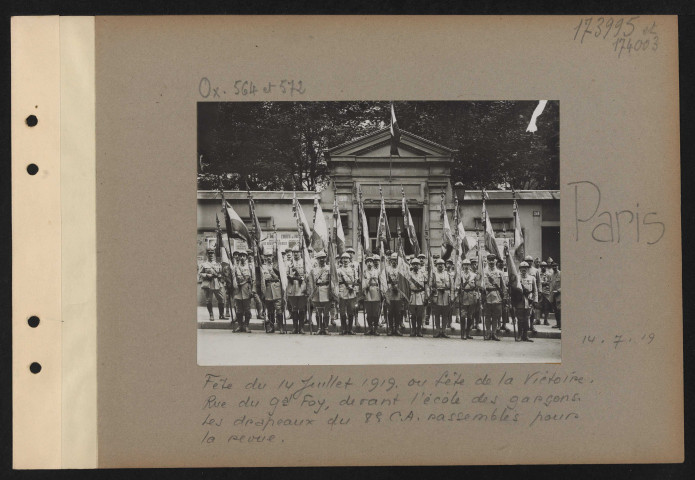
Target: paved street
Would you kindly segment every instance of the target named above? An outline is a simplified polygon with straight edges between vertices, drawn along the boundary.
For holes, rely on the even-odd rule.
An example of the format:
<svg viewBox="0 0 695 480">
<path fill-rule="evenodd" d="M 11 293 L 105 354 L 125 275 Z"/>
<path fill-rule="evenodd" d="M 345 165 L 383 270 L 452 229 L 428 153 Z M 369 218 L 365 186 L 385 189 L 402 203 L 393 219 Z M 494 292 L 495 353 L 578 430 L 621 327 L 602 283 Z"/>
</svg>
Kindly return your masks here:
<svg viewBox="0 0 695 480">
<path fill-rule="evenodd" d="M 449 339 L 432 338 L 430 328 L 425 328 L 425 338 L 377 336 L 343 336 L 333 333 L 328 336 L 310 336 L 306 327 L 306 335 L 265 334 L 261 320 L 254 318 L 251 323 L 253 328 L 251 333 L 232 333 L 229 321 L 208 322 L 206 307 L 198 307 L 198 364 L 207 366 L 218 365 L 346 365 L 369 364 L 406 364 L 410 363 L 433 364 L 466 363 L 559 363 L 561 359 L 561 343 L 558 330 L 543 326 L 535 326 L 539 331 L 533 343 L 515 342 L 513 336 L 507 336 L 499 342 L 482 340 L 481 335 L 475 335 L 475 339 L 461 341 L 457 330 Z M 215 324 L 211 329 L 209 324 Z"/>
</svg>

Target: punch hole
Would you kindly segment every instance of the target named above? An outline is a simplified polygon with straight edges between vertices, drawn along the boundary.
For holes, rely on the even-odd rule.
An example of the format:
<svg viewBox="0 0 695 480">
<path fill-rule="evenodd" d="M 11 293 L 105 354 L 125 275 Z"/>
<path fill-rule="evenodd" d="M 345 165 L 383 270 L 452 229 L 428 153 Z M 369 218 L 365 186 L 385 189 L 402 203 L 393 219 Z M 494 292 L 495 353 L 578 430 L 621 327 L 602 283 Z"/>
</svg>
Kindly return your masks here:
<svg viewBox="0 0 695 480">
<path fill-rule="evenodd" d="M 33 127 L 37 125 L 38 121 L 37 117 L 34 115 L 29 115 L 26 119 L 25 121 L 26 123 L 29 127 Z"/>
<path fill-rule="evenodd" d="M 38 171 L 39 169 L 37 165 L 32 163 L 27 166 L 27 172 L 31 175 L 35 175 Z"/>
<path fill-rule="evenodd" d="M 37 362 L 33 362 L 30 366 L 30 371 L 34 374 L 38 374 L 41 370 L 42 369 L 41 365 Z"/>
<path fill-rule="evenodd" d="M 30 316 L 27 321 L 29 326 L 33 328 L 35 328 L 39 325 L 40 321 L 40 318 L 36 316 Z"/>
</svg>

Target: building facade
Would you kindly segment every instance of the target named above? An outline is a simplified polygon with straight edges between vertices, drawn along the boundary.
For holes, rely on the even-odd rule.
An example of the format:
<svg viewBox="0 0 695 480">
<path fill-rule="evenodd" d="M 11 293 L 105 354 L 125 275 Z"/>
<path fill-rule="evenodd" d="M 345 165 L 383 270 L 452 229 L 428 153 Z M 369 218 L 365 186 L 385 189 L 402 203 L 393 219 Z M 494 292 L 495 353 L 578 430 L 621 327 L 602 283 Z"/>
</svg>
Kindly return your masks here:
<svg viewBox="0 0 695 480">
<path fill-rule="evenodd" d="M 320 193 L 300 191 L 251 191 L 263 234 L 263 244 L 275 243 L 274 230 L 281 248 L 293 247 L 298 239 L 297 225 L 292 210 L 293 199 L 296 195 L 309 222 L 314 218 L 314 200 L 318 200 L 330 229 L 334 229 L 333 204 L 336 197 L 347 245 L 354 247 L 358 241 L 357 225 L 359 192 L 361 193 L 373 246 L 376 238 L 381 194 L 384 199 L 393 241 L 402 222 L 401 198 L 404 192 L 421 247 L 428 243 L 432 253 L 439 253 L 442 229 L 441 204 L 442 195 L 452 229 L 455 198 L 459 199 L 459 211 L 470 246 L 475 246 L 482 235 L 481 220 L 482 199 L 480 190 L 466 191 L 450 184 L 451 167 L 456 151 L 402 130 L 398 156 L 390 156 L 390 133 L 388 127 L 324 151 L 330 169 L 331 185 Z M 525 242 L 526 253 L 534 257 L 560 259 L 560 210 L 558 190 L 516 191 L 516 196 Z M 198 191 L 198 260 L 203 260 L 206 248 L 215 244 L 216 213 L 224 227 L 221 211 L 221 196 L 216 191 Z M 513 247 L 513 195 L 511 191 L 488 191 L 487 210 L 500 246 L 506 243 Z M 251 226 L 247 192 L 229 191 L 224 194 L 227 201 L 247 224 Z M 247 248 L 236 239 L 233 248 Z M 429 230 L 429 242 L 424 238 Z M 476 254 L 475 248 L 469 255 Z"/>
</svg>

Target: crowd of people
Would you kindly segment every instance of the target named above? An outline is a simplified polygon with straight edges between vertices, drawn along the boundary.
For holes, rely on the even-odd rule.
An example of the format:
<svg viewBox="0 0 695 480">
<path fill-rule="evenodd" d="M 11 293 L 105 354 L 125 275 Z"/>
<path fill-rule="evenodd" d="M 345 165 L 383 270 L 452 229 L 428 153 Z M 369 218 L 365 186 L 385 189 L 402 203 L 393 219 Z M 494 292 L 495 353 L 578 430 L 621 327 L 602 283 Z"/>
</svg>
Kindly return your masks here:
<svg viewBox="0 0 695 480">
<path fill-rule="evenodd" d="M 214 248 L 209 248 L 206 260 L 199 265 L 198 277 L 205 295 L 210 321 L 229 320 L 236 324 L 235 332 L 248 332 L 253 309 L 264 324 L 266 333 L 283 333 L 328 335 L 328 325 L 335 326 L 340 335 L 379 335 L 400 336 L 423 337 L 425 325 L 432 323 L 432 337 L 447 338 L 455 333 L 454 323 L 458 324 L 461 340 L 473 339 L 472 331 L 482 332 L 483 339 L 497 341 L 508 331 L 511 322 L 516 340 L 531 342 L 537 324 L 549 325 L 549 313 L 554 314 L 557 329 L 561 329 L 561 273 L 558 263 L 550 258 L 545 261 L 527 256 L 519 265 L 519 282 L 521 289 L 509 288 L 509 277 L 503 260 L 492 254 L 486 256 L 487 263 L 480 269 L 475 259 L 445 260 L 436 255 L 430 258 L 424 254 L 406 256 L 407 269 L 399 268 L 399 255 L 387 251 L 383 256 L 366 254 L 362 261 L 355 261 L 355 249 L 349 248 L 335 259 L 335 273 L 330 269 L 325 252 L 308 251 L 310 258 L 306 259 L 299 248 L 284 250 L 281 260 L 271 250 L 257 256 L 250 250 L 234 250 L 231 260 L 224 252 L 217 260 Z M 215 318 L 212 300 L 217 300 L 219 316 Z M 357 315 L 360 310 L 364 312 L 362 326 Z M 254 265 L 254 257 L 260 259 L 261 266 Z"/>
</svg>

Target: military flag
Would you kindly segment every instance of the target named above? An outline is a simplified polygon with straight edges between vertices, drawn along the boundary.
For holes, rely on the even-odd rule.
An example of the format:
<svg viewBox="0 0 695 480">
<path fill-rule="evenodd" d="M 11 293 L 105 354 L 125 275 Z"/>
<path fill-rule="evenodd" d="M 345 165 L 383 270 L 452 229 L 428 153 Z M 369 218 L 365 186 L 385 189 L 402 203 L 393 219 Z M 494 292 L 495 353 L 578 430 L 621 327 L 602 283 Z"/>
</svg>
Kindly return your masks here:
<svg viewBox="0 0 695 480">
<path fill-rule="evenodd" d="M 383 254 L 385 249 L 384 250 L 383 245 L 390 246 L 391 240 L 391 236 L 387 218 L 386 213 L 385 204 L 382 189 L 379 185 L 380 201 L 380 213 L 377 230 L 377 244 L 379 252 Z"/>
<path fill-rule="evenodd" d="M 215 255 L 218 259 L 222 257 L 223 244 L 222 233 L 219 218 L 216 212 L 216 234 Z"/>
<path fill-rule="evenodd" d="M 505 245 L 505 253 L 508 276 L 508 286 L 510 290 L 510 296 L 513 303 L 516 303 L 520 300 L 523 293 L 521 285 L 519 271 L 515 262 L 512 256 L 509 248 Z"/>
<path fill-rule="evenodd" d="M 262 247 L 261 243 L 262 239 L 262 233 L 259 220 L 256 215 L 253 198 L 247 184 L 247 195 L 249 203 L 249 210 L 252 223 L 254 226 L 254 234 L 251 236 L 252 242 L 251 248 L 253 253 L 253 259 L 255 275 L 254 276 L 254 281 L 258 293 L 262 301 L 265 301 L 262 280 L 262 266 L 261 251 Z"/>
<path fill-rule="evenodd" d="M 542 114 L 545 107 L 547 103 L 547 100 L 540 100 L 532 115 L 531 119 L 527 128 L 525 132 L 529 132 L 533 133 L 537 131 L 537 127 L 536 122 L 538 117 Z"/>
<path fill-rule="evenodd" d="M 260 223 L 257 217 L 255 210 L 255 205 L 254 201 L 247 183 L 247 194 L 249 205 L 250 218 L 254 228 L 254 232 L 253 236 L 256 247 L 257 248 L 253 250 L 259 250 L 261 245 L 262 240 L 262 233 Z M 260 256 L 260 250 L 259 253 Z"/>
<path fill-rule="evenodd" d="M 329 243 L 329 238 L 327 224 L 321 207 L 317 199 L 315 199 L 315 206 L 316 212 L 311 240 L 311 246 L 316 253 L 321 252 L 327 252 L 327 248 Z"/>
<path fill-rule="evenodd" d="M 369 234 L 368 223 L 366 217 L 362 200 L 362 193 L 360 188 L 358 191 L 358 208 L 359 222 L 358 229 L 359 229 L 362 246 L 362 255 L 371 255 L 371 243 L 369 238 Z"/>
<path fill-rule="evenodd" d="M 310 227 L 303 210 L 296 196 L 296 192 L 295 191 L 293 202 L 294 202 L 293 211 L 294 215 L 298 222 L 304 237 L 304 242 L 308 244 L 311 240 L 311 231 Z"/>
<path fill-rule="evenodd" d="M 390 131 L 391 139 L 390 154 L 393 155 L 399 156 L 398 146 L 400 141 L 401 133 L 396 118 L 393 103 L 391 103 L 391 118 Z"/>
<path fill-rule="evenodd" d="M 404 299 L 409 300 L 410 298 L 410 291 L 409 280 L 410 272 L 403 245 L 402 237 L 399 234 L 398 251 L 397 250 L 398 258 L 397 268 L 398 276 L 398 289 Z"/>
<path fill-rule="evenodd" d="M 484 189 L 482 192 L 483 200 L 482 214 L 484 225 L 484 241 L 486 250 L 490 253 L 496 255 L 499 259 L 503 258 L 498 246 L 496 242 L 494 231 L 491 223 L 487 214 L 486 207 L 487 191 L 486 193 Z"/>
<path fill-rule="evenodd" d="M 409 246 L 412 252 L 416 256 L 420 254 L 420 249 L 414 224 L 409 210 L 407 204 L 407 202 L 404 191 L 402 188 L 402 212 L 404 223 L 404 228 L 406 232 Z"/>
<path fill-rule="evenodd" d="M 225 205 L 223 209 L 227 233 L 228 237 L 235 238 L 245 241 L 249 247 L 250 243 L 250 235 L 247 227 L 232 207 L 225 201 Z"/>
<path fill-rule="evenodd" d="M 342 221 L 340 215 L 337 199 L 335 196 L 334 201 L 333 209 L 334 223 L 334 236 L 335 248 L 338 255 L 342 255 L 345 251 L 345 237 L 342 225 Z"/>
<path fill-rule="evenodd" d="M 446 209 L 444 193 L 442 191 L 440 206 L 440 216 L 443 223 L 441 242 L 441 259 L 448 260 L 451 256 L 455 243 L 450 226 Z"/>
<path fill-rule="evenodd" d="M 281 252 L 278 243 L 277 237 L 277 233 L 275 233 L 275 242 L 274 251 L 278 267 L 283 299 L 287 300 L 286 299 L 287 289 L 288 285 L 287 268 L 286 268 L 284 256 Z"/>
<path fill-rule="evenodd" d="M 514 232 L 514 257 L 520 262 L 524 260 L 525 254 L 525 249 L 524 240 L 516 198 L 514 198 L 513 203 Z"/>
</svg>

